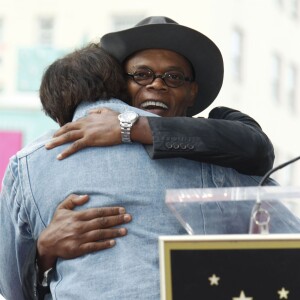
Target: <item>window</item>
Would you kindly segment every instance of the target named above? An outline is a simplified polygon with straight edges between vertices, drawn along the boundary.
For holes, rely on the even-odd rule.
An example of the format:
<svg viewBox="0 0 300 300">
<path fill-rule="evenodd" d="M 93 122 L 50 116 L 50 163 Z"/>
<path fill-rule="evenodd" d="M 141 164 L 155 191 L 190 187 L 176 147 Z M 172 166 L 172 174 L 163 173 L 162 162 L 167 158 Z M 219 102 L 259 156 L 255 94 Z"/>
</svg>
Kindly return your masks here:
<svg viewBox="0 0 300 300">
<path fill-rule="evenodd" d="M 284 0 L 275 0 L 275 2 L 279 9 L 282 10 L 284 7 Z"/>
<path fill-rule="evenodd" d="M 280 93 L 281 85 L 280 87 L 281 71 L 281 59 L 279 55 L 278 54 L 274 54 L 272 55 L 271 66 L 271 85 L 272 97 L 273 101 L 279 103 L 280 101 Z"/>
<path fill-rule="evenodd" d="M 298 19 L 299 13 L 299 0 L 290 0 L 290 13 L 292 18 L 294 19 Z"/>
<path fill-rule="evenodd" d="M 295 65 L 290 65 L 287 70 L 287 98 L 288 104 L 291 110 L 291 111 L 295 113 L 297 109 L 296 104 L 297 92 L 296 94 L 297 84 L 297 69 Z"/>
<path fill-rule="evenodd" d="M 36 92 L 39 88 L 42 75 L 46 67 L 50 65 L 53 61 L 62 56 L 66 54 L 66 50 L 62 50 L 51 47 L 34 47 L 30 48 L 19 48 L 17 60 L 18 64 L 17 81 L 17 90 L 24 92 Z"/>
<path fill-rule="evenodd" d="M 243 40 L 243 36 L 242 32 L 238 29 L 234 29 L 232 33 L 232 42 L 231 46 L 232 60 L 232 75 L 235 80 L 240 81 L 242 80 L 242 62 Z"/>
<path fill-rule="evenodd" d="M 37 41 L 38 45 L 45 46 L 50 46 L 53 44 L 54 24 L 54 19 L 51 17 L 42 17 L 38 19 L 38 23 L 37 28 L 38 32 L 37 37 Z"/>
</svg>

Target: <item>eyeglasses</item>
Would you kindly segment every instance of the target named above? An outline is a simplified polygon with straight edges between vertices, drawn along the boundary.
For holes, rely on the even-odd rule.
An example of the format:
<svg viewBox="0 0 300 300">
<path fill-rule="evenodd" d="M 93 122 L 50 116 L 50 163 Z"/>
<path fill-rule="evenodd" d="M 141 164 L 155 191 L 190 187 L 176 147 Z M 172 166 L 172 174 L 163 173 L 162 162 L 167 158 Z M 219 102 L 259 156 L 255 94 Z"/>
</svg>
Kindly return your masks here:
<svg viewBox="0 0 300 300">
<path fill-rule="evenodd" d="M 164 74 L 160 75 L 154 74 L 153 70 L 146 68 L 148 69 L 144 69 L 138 70 L 133 73 L 127 73 L 126 75 L 130 77 L 138 84 L 142 86 L 145 86 L 150 84 L 157 78 L 161 78 L 168 87 L 172 87 L 174 88 L 178 87 L 182 85 L 186 82 L 190 82 L 194 81 L 190 78 L 185 76 L 182 72 L 174 70 L 172 71 L 165 72 Z"/>
</svg>

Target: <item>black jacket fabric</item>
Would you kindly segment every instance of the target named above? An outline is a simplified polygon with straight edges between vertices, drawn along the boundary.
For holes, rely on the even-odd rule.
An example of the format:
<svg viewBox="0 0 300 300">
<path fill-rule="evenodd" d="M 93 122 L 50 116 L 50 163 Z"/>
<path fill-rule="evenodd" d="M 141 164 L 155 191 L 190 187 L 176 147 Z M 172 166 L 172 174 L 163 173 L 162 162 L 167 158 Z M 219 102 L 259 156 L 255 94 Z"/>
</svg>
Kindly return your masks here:
<svg viewBox="0 0 300 300">
<path fill-rule="evenodd" d="M 150 157 L 154 159 L 170 157 L 180 157 L 236 169 L 238 172 L 249 175 L 263 175 L 273 167 L 275 157 L 273 145 L 258 123 L 251 117 L 237 110 L 225 107 L 215 107 L 209 114 L 209 118 L 201 118 L 179 117 L 166 118 L 148 117 L 149 124 L 153 134 L 153 144 L 146 147 Z"/>
</svg>

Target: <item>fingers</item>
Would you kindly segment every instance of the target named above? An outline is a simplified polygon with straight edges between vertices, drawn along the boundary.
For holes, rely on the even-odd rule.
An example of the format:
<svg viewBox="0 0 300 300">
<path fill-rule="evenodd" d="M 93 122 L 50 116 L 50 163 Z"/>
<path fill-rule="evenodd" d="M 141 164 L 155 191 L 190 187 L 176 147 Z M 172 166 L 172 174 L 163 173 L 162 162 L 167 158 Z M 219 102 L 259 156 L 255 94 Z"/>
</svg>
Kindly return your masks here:
<svg viewBox="0 0 300 300">
<path fill-rule="evenodd" d="M 127 235 L 127 228 L 110 228 L 108 229 L 99 229 L 84 233 L 85 234 L 76 235 L 76 237 L 68 241 L 63 247 L 61 242 L 59 246 L 60 247 L 59 251 L 59 257 L 67 258 L 68 259 L 78 257 L 85 254 L 106 249 L 113 247 L 116 243 L 114 238 L 122 237 Z"/>
<path fill-rule="evenodd" d="M 87 243 L 94 242 L 103 241 L 115 238 L 124 236 L 127 234 L 127 230 L 124 228 L 117 228 L 113 229 L 109 228 L 111 229 L 99 229 L 88 232 L 83 235 L 82 235 L 80 240 L 82 244 Z"/>
<path fill-rule="evenodd" d="M 82 139 L 75 141 L 73 144 L 64 150 L 58 155 L 57 154 L 57 159 L 60 160 L 61 160 L 69 156 L 86 147 L 87 147 L 86 143 L 85 143 L 84 139 Z M 46 149 L 50 149 L 52 148 L 48 148 Z"/>
<path fill-rule="evenodd" d="M 110 248 L 111 248 L 117 243 L 113 240 L 108 240 L 106 241 L 102 241 L 89 243 L 81 244 L 78 249 L 79 253 L 78 256 L 98 251 L 103 250 Z"/>
<path fill-rule="evenodd" d="M 119 225 L 129 223 L 132 219 L 131 215 L 127 214 L 123 214 L 125 215 L 109 216 L 99 218 L 95 218 L 91 220 L 87 221 L 83 221 L 79 223 L 80 228 L 79 229 L 81 233 L 90 232 L 94 230 L 111 228 L 116 226 Z"/>
<path fill-rule="evenodd" d="M 89 197 L 88 195 L 79 195 L 71 194 L 63 201 L 59 204 L 56 210 L 63 209 L 73 210 L 76 206 L 78 206 L 82 205 L 88 201 Z"/>
<path fill-rule="evenodd" d="M 52 149 L 58 146 L 62 145 L 66 143 L 75 141 L 80 140 L 83 136 L 83 132 L 80 130 L 73 130 L 65 133 L 61 133 L 60 135 L 57 135 L 47 143 L 45 144 L 45 148 L 48 149 Z"/>
<path fill-rule="evenodd" d="M 132 216 L 130 214 L 126 214 L 125 208 L 121 207 L 101 207 L 97 208 L 91 208 L 80 211 L 73 212 L 73 222 L 81 222 L 85 225 L 82 225 L 84 229 L 82 232 L 90 231 L 99 228 L 105 228 L 112 227 L 126 223 L 130 222 L 132 220 Z M 61 209 L 73 210 L 76 206 L 80 206 L 86 203 L 89 199 L 89 195 L 81 195 L 71 194 L 63 201 L 59 204 L 56 210 L 57 211 Z"/>
<path fill-rule="evenodd" d="M 53 137 L 57 137 L 62 135 L 66 133 L 71 131 L 75 131 L 79 129 L 80 129 L 81 125 L 80 121 L 78 119 L 77 121 L 68 123 L 64 125 L 58 130 L 57 130 L 53 136 Z"/>
<path fill-rule="evenodd" d="M 90 208 L 83 211 L 79 211 L 77 212 L 79 216 L 80 220 L 85 221 L 94 219 L 99 218 L 122 215 L 124 216 L 125 212 L 125 208 L 121 207 L 98 207 L 96 208 Z"/>
<path fill-rule="evenodd" d="M 120 218 L 120 222 L 128 222 L 131 220 L 131 216 L 125 214 L 125 208 L 121 207 L 100 207 L 98 208 L 91 208 L 81 211 L 75 212 L 78 220 L 84 221 L 91 220 L 96 218 L 101 219 L 104 217 L 113 216 L 117 216 L 117 219 Z M 71 194 L 58 205 L 57 209 L 64 209 L 73 210 L 77 206 L 83 205 L 88 201 L 89 197 L 88 195 L 81 195 Z"/>
<path fill-rule="evenodd" d="M 107 249 L 112 247 L 116 244 L 115 240 L 111 239 L 107 240 L 106 240 L 94 242 L 81 243 L 75 242 L 68 243 L 68 244 L 64 246 L 64 248 L 59 251 L 59 253 L 58 257 L 60 257 L 66 259 L 71 259 L 82 256 L 82 255 L 102 250 Z"/>
<path fill-rule="evenodd" d="M 79 251 L 78 252 L 77 256 L 94 252 L 110 248 L 114 246 L 115 246 L 116 242 L 111 238 L 115 238 L 124 236 L 127 234 L 127 230 L 125 228 L 122 228 L 118 229 L 100 229 L 92 231 L 87 233 L 80 239 L 81 243 L 75 252 Z"/>
</svg>

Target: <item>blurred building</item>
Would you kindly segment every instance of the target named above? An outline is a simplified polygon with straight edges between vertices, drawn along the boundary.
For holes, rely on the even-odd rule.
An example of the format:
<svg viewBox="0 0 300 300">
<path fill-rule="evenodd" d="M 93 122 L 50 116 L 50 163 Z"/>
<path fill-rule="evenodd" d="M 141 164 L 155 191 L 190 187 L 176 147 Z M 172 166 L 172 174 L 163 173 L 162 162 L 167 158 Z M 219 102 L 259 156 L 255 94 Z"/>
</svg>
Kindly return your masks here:
<svg viewBox="0 0 300 300">
<path fill-rule="evenodd" d="M 189 0 L 176 2 L 168 0 L 136 1 L 112 0 L 104 4 L 96 0 L 75 1 L 67 0 L 0 0 L 0 152 L 0 160 L 5 161 L 4 153 L 14 153 L 18 147 L 26 145 L 48 129 L 58 127 L 53 121 L 44 116 L 39 103 L 38 92 L 41 76 L 46 66 L 58 57 L 90 41 L 98 41 L 100 36 L 108 32 L 131 27 L 144 17 L 152 15 L 167 15 L 182 24 L 197 29 L 211 38 L 219 47 L 223 53 L 225 65 L 225 78 L 223 88 L 214 104 L 200 115 L 206 116 L 211 108 L 222 105 L 238 109 L 254 117 L 272 140 L 276 150 L 276 165 L 296 156 L 300 156 L 300 142 L 297 131 L 300 127 L 299 79 L 300 59 L 300 13 L 299 0 Z M 274 175 L 282 185 L 300 185 L 300 161 Z M 13 143 L 1 138 L 5 136 L 18 137 L 21 143 Z"/>
</svg>

